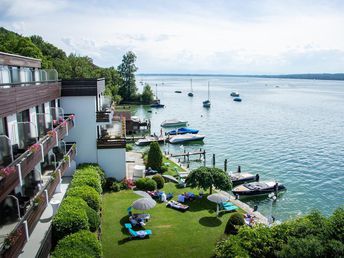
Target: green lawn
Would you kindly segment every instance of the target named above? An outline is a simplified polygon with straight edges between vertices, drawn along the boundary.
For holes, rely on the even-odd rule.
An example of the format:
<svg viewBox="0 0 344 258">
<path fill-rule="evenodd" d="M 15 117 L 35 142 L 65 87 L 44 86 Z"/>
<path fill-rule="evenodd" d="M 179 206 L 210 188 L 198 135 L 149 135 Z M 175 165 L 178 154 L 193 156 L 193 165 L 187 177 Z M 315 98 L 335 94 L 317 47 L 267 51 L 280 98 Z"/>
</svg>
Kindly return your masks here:
<svg viewBox="0 0 344 258">
<path fill-rule="evenodd" d="M 141 197 L 128 190 L 116 193 L 107 193 L 103 195 L 102 226 L 102 242 L 104 257 L 165 257 L 210 257 L 215 246 L 216 241 L 221 237 L 226 223 L 230 214 L 228 212 L 217 219 L 215 213 L 216 205 L 208 201 L 205 196 L 201 199 L 197 199 L 189 203 L 190 209 L 184 213 L 173 209 L 167 208 L 164 203 L 158 203 L 154 208 L 149 211 L 151 218 L 144 229 L 151 229 L 153 234 L 149 239 L 131 240 L 123 225 L 128 222 L 127 209 L 133 201 Z M 198 195 L 198 190 L 185 188 L 183 189 L 177 189 L 173 183 L 167 183 L 163 190 L 174 194 L 174 200 L 176 200 L 178 194 L 187 191 L 191 191 Z"/>
<path fill-rule="evenodd" d="M 163 157 L 163 164 L 165 164 L 169 163 L 169 165 L 167 165 L 168 169 L 169 170 L 164 173 L 164 174 L 168 175 L 172 175 L 173 176 L 177 175 L 177 174 L 174 168 L 177 167 L 178 171 L 181 172 L 185 172 L 185 169 L 182 168 L 177 164 L 171 160 L 164 156 Z"/>
</svg>

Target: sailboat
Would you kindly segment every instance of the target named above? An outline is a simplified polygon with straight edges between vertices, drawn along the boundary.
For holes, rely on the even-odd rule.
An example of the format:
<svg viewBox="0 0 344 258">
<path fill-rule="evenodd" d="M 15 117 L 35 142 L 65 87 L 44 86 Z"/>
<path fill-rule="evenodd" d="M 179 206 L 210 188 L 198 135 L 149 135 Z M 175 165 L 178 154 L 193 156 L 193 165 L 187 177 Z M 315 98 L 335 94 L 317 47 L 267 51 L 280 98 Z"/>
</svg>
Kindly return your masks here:
<svg viewBox="0 0 344 258">
<path fill-rule="evenodd" d="M 211 106 L 210 99 L 209 94 L 210 96 L 209 89 L 209 81 L 208 83 L 208 99 L 204 101 L 203 102 L 203 107 L 209 108 Z"/>
<path fill-rule="evenodd" d="M 164 108 L 164 105 L 160 103 L 160 99 L 158 99 L 157 90 L 157 86 L 158 86 L 156 83 L 156 95 L 155 93 L 156 98 L 150 106 L 150 107 L 155 108 Z"/>
<path fill-rule="evenodd" d="M 188 94 L 189 97 L 193 97 L 194 96 L 192 86 L 192 79 L 190 79 L 191 90 Z"/>
</svg>

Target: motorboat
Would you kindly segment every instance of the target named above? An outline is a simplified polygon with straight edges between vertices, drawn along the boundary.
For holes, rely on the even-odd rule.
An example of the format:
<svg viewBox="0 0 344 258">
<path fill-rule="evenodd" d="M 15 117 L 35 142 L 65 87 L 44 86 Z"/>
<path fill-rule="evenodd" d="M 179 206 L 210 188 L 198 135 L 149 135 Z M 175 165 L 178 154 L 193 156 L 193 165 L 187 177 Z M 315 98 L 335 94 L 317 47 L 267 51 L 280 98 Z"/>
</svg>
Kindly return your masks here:
<svg viewBox="0 0 344 258">
<path fill-rule="evenodd" d="M 194 96 L 193 92 L 192 83 L 192 79 L 190 79 L 190 88 L 191 88 L 189 93 L 188 94 L 189 97 L 193 97 Z"/>
<path fill-rule="evenodd" d="M 204 101 L 203 102 L 203 107 L 209 108 L 211 106 L 210 97 L 210 92 L 209 87 L 210 89 L 209 83 L 208 81 L 208 99 Z"/>
<path fill-rule="evenodd" d="M 182 91 L 178 90 L 176 90 L 175 93 L 182 93 Z"/>
<path fill-rule="evenodd" d="M 166 120 L 161 123 L 161 127 L 176 127 L 185 126 L 187 125 L 187 121 L 180 120 L 174 119 L 170 119 L 172 120 Z"/>
<path fill-rule="evenodd" d="M 180 128 L 176 129 L 178 130 L 173 130 L 166 133 L 168 135 L 186 134 L 188 133 L 195 134 L 196 134 L 200 131 L 195 129 L 184 127 Z"/>
<path fill-rule="evenodd" d="M 176 135 L 169 138 L 169 142 L 172 144 L 176 144 L 191 141 L 202 141 L 205 137 L 205 135 L 197 134 L 184 134 L 182 135 Z"/>
<path fill-rule="evenodd" d="M 155 108 L 164 108 L 165 105 L 160 103 L 160 100 L 159 99 L 155 99 L 151 105 L 150 106 L 150 107 Z"/>
<path fill-rule="evenodd" d="M 235 97 L 234 99 L 233 97 L 233 101 L 240 102 L 243 100 L 239 97 Z"/>
<path fill-rule="evenodd" d="M 232 191 L 234 195 L 244 196 L 261 195 L 265 195 L 274 192 L 282 191 L 286 189 L 284 185 L 275 181 L 264 181 L 260 182 L 256 182 L 248 183 L 234 187 Z"/>
<path fill-rule="evenodd" d="M 135 142 L 135 145 L 140 146 L 144 146 L 148 145 L 152 142 L 155 142 L 162 143 L 166 140 L 164 139 L 166 138 L 162 137 L 148 136 L 142 139 L 140 139 Z"/>
<path fill-rule="evenodd" d="M 235 173 L 230 173 L 229 175 L 231 179 L 233 186 L 234 186 L 250 182 L 255 181 L 259 181 L 259 174 L 254 175 L 250 173 L 244 172 L 237 172 Z"/>
<path fill-rule="evenodd" d="M 241 95 L 237 92 L 231 92 L 230 96 L 234 97 L 238 97 Z"/>
</svg>

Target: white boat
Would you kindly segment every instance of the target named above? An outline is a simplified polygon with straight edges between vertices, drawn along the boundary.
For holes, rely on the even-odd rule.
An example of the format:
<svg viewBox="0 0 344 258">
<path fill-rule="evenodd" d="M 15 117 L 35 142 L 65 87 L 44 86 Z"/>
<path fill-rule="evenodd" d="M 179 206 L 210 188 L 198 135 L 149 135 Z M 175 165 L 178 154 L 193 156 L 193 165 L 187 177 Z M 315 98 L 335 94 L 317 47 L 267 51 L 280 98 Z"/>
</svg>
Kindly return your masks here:
<svg viewBox="0 0 344 258">
<path fill-rule="evenodd" d="M 148 145 L 152 142 L 154 142 L 163 143 L 165 139 L 164 137 L 156 137 L 152 136 L 148 136 L 142 139 L 137 140 L 135 143 L 135 145 L 140 146 L 144 146 Z"/>
<path fill-rule="evenodd" d="M 241 95 L 237 92 L 231 92 L 230 96 L 234 97 L 238 97 Z"/>
<path fill-rule="evenodd" d="M 181 143 L 189 141 L 200 141 L 204 139 L 205 137 L 205 135 L 197 134 L 185 134 L 183 135 L 178 135 L 172 136 L 169 140 L 170 143 L 173 144 Z"/>
<path fill-rule="evenodd" d="M 161 123 L 161 127 L 180 127 L 185 126 L 187 125 L 187 121 L 180 120 L 174 119 L 170 119 L 172 120 L 166 120 Z"/>
<path fill-rule="evenodd" d="M 208 81 L 208 99 L 204 101 L 203 102 L 203 107 L 209 108 L 211 106 L 210 99 L 209 82 Z"/>
<path fill-rule="evenodd" d="M 234 195 L 240 195 L 238 196 L 245 195 L 265 195 L 274 192 L 282 191 L 286 189 L 284 185 L 275 181 L 265 181 L 263 182 L 254 182 L 241 185 L 234 187 L 232 191 Z"/>
</svg>

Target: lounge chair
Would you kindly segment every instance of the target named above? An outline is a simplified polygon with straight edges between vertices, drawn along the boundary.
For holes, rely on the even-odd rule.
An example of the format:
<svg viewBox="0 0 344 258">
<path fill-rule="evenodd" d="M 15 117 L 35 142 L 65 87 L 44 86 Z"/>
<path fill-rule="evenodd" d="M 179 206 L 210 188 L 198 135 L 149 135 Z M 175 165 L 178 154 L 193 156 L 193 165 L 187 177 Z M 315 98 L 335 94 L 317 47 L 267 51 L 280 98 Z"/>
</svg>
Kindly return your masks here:
<svg viewBox="0 0 344 258">
<path fill-rule="evenodd" d="M 240 208 L 238 207 L 232 203 L 230 202 L 223 202 L 221 203 L 220 204 L 220 210 L 223 211 L 234 211 Z"/>
<path fill-rule="evenodd" d="M 144 230 L 136 231 L 132 229 L 132 225 L 128 223 L 126 223 L 125 226 L 126 230 L 127 228 L 131 238 L 142 238 L 149 237 L 149 235 L 152 235 L 152 231 L 150 230 Z"/>
<path fill-rule="evenodd" d="M 185 210 L 189 209 L 189 206 L 182 204 L 176 201 L 170 200 L 172 201 L 169 201 L 166 205 L 166 207 L 168 207 L 183 211 L 187 211 Z"/>
</svg>

